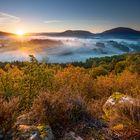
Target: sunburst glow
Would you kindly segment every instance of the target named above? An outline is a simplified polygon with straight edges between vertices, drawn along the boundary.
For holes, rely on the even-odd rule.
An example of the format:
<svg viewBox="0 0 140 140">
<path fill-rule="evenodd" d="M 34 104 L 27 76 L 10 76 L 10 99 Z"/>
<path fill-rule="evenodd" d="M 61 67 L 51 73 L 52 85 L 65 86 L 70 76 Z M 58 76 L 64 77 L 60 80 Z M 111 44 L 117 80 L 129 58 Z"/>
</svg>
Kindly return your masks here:
<svg viewBox="0 0 140 140">
<path fill-rule="evenodd" d="M 26 33 L 25 32 L 21 30 L 17 30 L 19 31 L 16 31 L 16 35 L 21 36 L 22 36 Z"/>
</svg>

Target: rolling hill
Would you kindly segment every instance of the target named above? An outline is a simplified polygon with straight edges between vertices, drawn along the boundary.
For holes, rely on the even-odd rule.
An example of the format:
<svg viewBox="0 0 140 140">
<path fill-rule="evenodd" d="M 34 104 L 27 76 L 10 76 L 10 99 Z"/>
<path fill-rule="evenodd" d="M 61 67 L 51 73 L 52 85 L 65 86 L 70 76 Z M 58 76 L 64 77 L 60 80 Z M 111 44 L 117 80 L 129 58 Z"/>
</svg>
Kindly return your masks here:
<svg viewBox="0 0 140 140">
<path fill-rule="evenodd" d="M 130 37 L 135 36 L 140 36 L 140 31 L 135 30 L 130 28 L 122 27 L 117 27 L 119 28 L 114 28 L 103 32 L 95 35 L 97 35 L 97 36 L 112 37 L 127 37 L 132 36 Z"/>
<path fill-rule="evenodd" d="M 114 29 L 107 30 L 103 32 L 94 34 L 94 33 L 88 31 L 80 30 L 67 30 L 63 32 L 52 32 L 48 33 L 50 32 L 34 33 L 30 33 L 26 35 L 33 36 L 31 35 L 38 36 L 44 36 L 59 37 L 71 37 L 86 38 L 101 37 L 109 37 L 124 38 L 131 37 L 129 38 L 136 37 L 140 37 L 140 31 L 135 30 L 130 28 L 122 27 L 118 27 L 116 28 L 112 28 Z M 5 36 L 14 35 L 14 34 L 6 32 L 4 32 L 0 31 L 0 36 Z"/>
<path fill-rule="evenodd" d="M 6 32 L 4 32 L 0 31 L 0 36 L 7 36 L 14 35 L 14 34 Z"/>
</svg>

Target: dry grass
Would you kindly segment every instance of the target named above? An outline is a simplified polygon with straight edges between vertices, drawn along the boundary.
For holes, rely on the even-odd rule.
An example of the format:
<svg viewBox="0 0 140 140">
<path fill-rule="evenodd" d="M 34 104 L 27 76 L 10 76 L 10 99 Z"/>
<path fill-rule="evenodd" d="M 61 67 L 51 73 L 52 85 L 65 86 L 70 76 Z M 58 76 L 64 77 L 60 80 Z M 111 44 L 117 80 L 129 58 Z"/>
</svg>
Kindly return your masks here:
<svg viewBox="0 0 140 140">
<path fill-rule="evenodd" d="M 3 100 L 5 99 L 0 99 L 0 130 L 3 132 L 7 131 L 13 124 L 15 120 L 19 113 L 19 107 L 18 109 L 19 105 L 19 98 L 14 98 L 9 101 Z"/>
<path fill-rule="evenodd" d="M 83 97 L 79 95 L 74 96 L 66 93 L 52 93 L 48 92 L 46 93 L 41 93 L 34 101 L 32 108 L 31 107 L 32 116 L 37 123 L 46 124 L 50 124 L 50 125 L 52 128 L 56 137 L 61 137 L 68 129 L 73 130 L 75 126 L 76 130 L 81 122 L 84 125 L 83 123 L 89 119 L 93 118 L 98 115 L 101 114 L 101 107 L 99 103 L 100 102 L 89 102 Z"/>
<path fill-rule="evenodd" d="M 129 139 L 136 138 L 140 137 L 140 101 L 136 100 L 133 104 L 124 104 L 119 107 L 118 108 L 116 112 L 112 117 L 110 121 L 110 125 L 111 129 L 115 131 L 115 133 L 117 133 L 124 139 Z M 121 126 L 121 128 L 118 127 Z"/>
</svg>

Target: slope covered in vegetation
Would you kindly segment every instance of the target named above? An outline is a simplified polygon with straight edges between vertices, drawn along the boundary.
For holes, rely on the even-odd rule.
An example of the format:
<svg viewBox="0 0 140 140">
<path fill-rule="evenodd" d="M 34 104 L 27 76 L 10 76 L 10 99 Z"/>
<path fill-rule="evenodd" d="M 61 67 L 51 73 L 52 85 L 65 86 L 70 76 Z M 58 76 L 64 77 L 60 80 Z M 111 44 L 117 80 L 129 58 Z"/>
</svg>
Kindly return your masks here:
<svg viewBox="0 0 140 140">
<path fill-rule="evenodd" d="M 85 62 L 76 62 L 68 65 L 46 64 L 40 63 L 31 55 L 31 62 L 0 63 L 0 134 L 6 139 L 15 138 L 19 137 L 19 130 L 24 127 L 35 126 L 40 130 L 45 125 L 50 125 L 55 138 L 58 139 L 67 139 L 66 134 L 71 131 L 75 133 L 85 140 L 96 139 L 109 139 L 118 138 L 125 139 L 140 138 L 140 101 L 139 103 L 140 95 L 140 54 L 127 54 L 118 56 L 99 58 L 89 59 Z M 116 92 L 118 92 L 127 97 L 131 97 L 134 103 L 130 104 L 122 104 L 116 107 L 113 115 L 108 117 L 103 107 L 109 97 Z M 25 117 L 26 123 L 17 126 L 17 120 L 21 115 Z M 40 134 L 43 138 L 44 133 L 41 130 Z M 123 120 L 121 125 L 119 120 Z M 121 96 L 115 98 L 115 100 L 121 97 Z"/>
</svg>

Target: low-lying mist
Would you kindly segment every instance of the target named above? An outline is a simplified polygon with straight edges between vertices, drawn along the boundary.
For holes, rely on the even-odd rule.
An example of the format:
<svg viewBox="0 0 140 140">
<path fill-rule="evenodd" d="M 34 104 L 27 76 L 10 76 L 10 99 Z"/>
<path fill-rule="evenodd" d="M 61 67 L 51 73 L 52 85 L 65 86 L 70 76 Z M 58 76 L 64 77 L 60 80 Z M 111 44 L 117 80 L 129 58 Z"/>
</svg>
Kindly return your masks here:
<svg viewBox="0 0 140 140">
<path fill-rule="evenodd" d="M 95 38 L 91 39 L 66 37 L 58 37 L 38 36 L 26 36 L 24 37 L 3 38 L 0 39 L 0 61 L 16 61 L 16 60 L 20 61 L 24 61 L 29 60 L 29 55 L 33 55 L 39 60 L 37 61 L 43 62 L 41 61 L 52 63 L 64 63 L 76 61 L 84 61 L 88 58 L 93 57 L 97 57 L 108 56 L 125 53 L 134 52 L 140 51 L 140 40 L 115 39 Z"/>
</svg>

